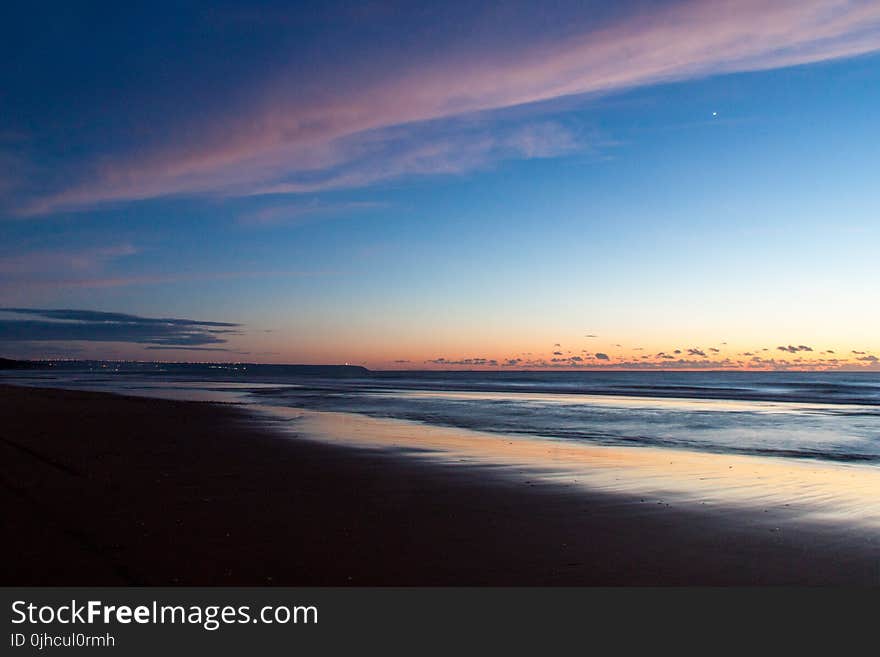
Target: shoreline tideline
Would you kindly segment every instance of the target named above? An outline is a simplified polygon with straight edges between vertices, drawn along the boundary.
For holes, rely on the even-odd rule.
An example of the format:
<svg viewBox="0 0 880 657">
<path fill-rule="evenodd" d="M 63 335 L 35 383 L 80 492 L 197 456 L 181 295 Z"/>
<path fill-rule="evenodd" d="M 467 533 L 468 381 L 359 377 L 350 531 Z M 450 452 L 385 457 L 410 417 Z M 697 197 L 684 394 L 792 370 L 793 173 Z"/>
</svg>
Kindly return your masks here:
<svg viewBox="0 0 880 657">
<path fill-rule="evenodd" d="M 741 506 L 648 503 L 638 495 L 569 485 L 546 478 L 527 482 L 488 462 L 408 458 L 412 445 L 363 447 L 294 438 L 296 423 L 287 432 L 277 431 L 236 406 L 3 385 L 0 394 L 4 552 L 2 579 L 4 585 L 679 585 L 880 584 L 879 531 L 853 523 L 822 523 L 785 517 L 785 524 L 774 522 L 777 511 Z"/>
</svg>

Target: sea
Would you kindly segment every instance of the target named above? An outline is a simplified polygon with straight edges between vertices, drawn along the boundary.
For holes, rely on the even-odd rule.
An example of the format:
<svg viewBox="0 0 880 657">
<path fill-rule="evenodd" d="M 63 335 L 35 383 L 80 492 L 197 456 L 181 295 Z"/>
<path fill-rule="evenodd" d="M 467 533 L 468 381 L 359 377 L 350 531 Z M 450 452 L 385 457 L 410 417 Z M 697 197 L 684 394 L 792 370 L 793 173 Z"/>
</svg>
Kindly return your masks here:
<svg viewBox="0 0 880 657">
<path fill-rule="evenodd" d="M 0 380 L 23 385 L 104 391 L 153 397 L 240 403 L 256 407 L 346 414 L 405 422 L 410 426 L 464 429 L 471 440 L 500 435 L 575 445 L 638 447 L 880 466 L 880 372 L 796 372 L 426 371 L 372 371 L 357 367 L 317 367 L 241 364 L 190 364 L 59 361 L 40 369 L 0 372 Z"/>
</svg>

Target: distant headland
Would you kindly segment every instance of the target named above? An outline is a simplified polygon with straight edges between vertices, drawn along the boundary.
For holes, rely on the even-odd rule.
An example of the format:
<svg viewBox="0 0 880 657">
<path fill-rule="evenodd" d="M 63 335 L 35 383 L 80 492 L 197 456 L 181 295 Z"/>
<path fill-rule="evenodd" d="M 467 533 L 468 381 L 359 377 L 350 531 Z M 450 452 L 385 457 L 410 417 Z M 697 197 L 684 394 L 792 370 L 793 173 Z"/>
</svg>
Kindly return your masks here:
<svg viewBox="0 0 880 657">
<path fill-rule="evenodd" d="M 4 358 L 0 358 L 0 370 L 11 370 L 34 369 L 38 368 L 40 364 L 29 361 L 16 360 Z"/>
<path fill-rule="evenodd" d="M 164 368 L 185 368 L 202 367 L 210 369 L 233 369 L 238 371 L 245 370 L 253 374 L 270 375 L 274 374 L 335 377 L 354 377 L 370 375 L 372 371 L 362 366 L 349 365 L 279 364 L 241 363 L 191 363 L 171 362 L 165 363 L 133 361 L 67 360 L 49 360 L 31 361 L 0 358 L 0 370 L 23 370 L 51 368 L 104 367 L 111 365 L 118 368 L 141 370 L 146 367 L 153 367 L 160 365 Z"/>
</svg>

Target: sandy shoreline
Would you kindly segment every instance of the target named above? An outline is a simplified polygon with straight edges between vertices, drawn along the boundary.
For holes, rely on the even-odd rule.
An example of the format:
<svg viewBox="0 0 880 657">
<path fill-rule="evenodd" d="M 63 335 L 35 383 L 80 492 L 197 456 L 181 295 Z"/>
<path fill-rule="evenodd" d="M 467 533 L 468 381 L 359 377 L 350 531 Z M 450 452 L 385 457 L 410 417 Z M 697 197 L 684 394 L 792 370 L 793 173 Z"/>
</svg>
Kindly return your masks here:
<svg viewBox="0 0 880 657">
<path fill-rule="evenodd" d="M 447 464 L 408 458 L 396 448 L 372 449 L 295 439 L 268 429 L 239 407 L 117 396 L 109 394 L 0 386 L 0 399 L 4 549 L 2 580 L 5 585 L 102 584 L 372 585 L 785 584 L 879 584 L 880 562 L 876 533 L 816 523 L 787 524 L 782 531 L 768 531 L 766 519 L 747 509 L 675 507 L 644 503 L 636 497 L 549 484 L 524 485 L 487 464 Z"/>
</svg>

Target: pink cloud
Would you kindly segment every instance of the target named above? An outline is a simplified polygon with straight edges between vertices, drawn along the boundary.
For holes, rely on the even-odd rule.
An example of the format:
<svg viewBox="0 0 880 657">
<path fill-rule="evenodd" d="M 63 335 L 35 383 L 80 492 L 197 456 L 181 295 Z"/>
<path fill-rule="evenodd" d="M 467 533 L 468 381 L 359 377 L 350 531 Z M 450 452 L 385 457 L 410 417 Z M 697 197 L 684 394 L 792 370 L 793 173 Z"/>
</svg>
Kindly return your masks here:
<svg viewBox="0 0 880 657">
<path fill-rule="evenodd" d="M 459 175 L 485 168 L 500 160 L 527 158 L 547 158 L 590 148 L 593 140 L 584 138 L 562 125 L 552 122 L 541 122 L 512 127 L 505 126 L 488 129 L 485 125 L 471 126 L 464 122 L 459 122 L 441 134 L 426 134 L 410 127 L 378 131 L 348 139 L 352 154 L 351 162 L 307 178 L 255 187 L 244 195 L 295 194 L 364 186 L 405 176 L 443 175 Z"/>
<path fill-rule="evenodd" d="M 185 134 L 169 134 L 166 144 L 152 150 L 136 146 L 130 154 L 102 159 L 81 182 L 36 200 L 21 212 L 36 214 L 109 202 L 182 194 L 298 193 L 332 188 L 360 186 L 413 171 L 432 173 L 464 170 L 498 154 L 497 146 L 476 144 L 464 157 L 443 150 L 443 142 L 419 144 L 389 155 L 385 165 L 370 169 L 355 165 L 383 150 L 369 134 L 381 139 L 387 128 L 548 101 L 572 95 L 607 93 L 643 85 L 739 71 L 754 71 L 852 56 L 880 49 L 880 3 L 869 1 L 829 0 L 725 0 L 716 2 L 682 2 L 649 9 L 603 24 L 557 30 L 535 30 L 533 38 L 505 44 L 478 33 L 469 40 L 427 44 L 419 57 L 395 64 L 380 60 L 363 79 L 318 70 L 318 84 L 299 84 L 289 72 L 280 71 L 265 83 L 263 93 L 230 114 L 194 123 Z M 543 148 L 548 135 L 521 136 L 518 157 L 536 157 L 559 150 Z"/>
</svg>

